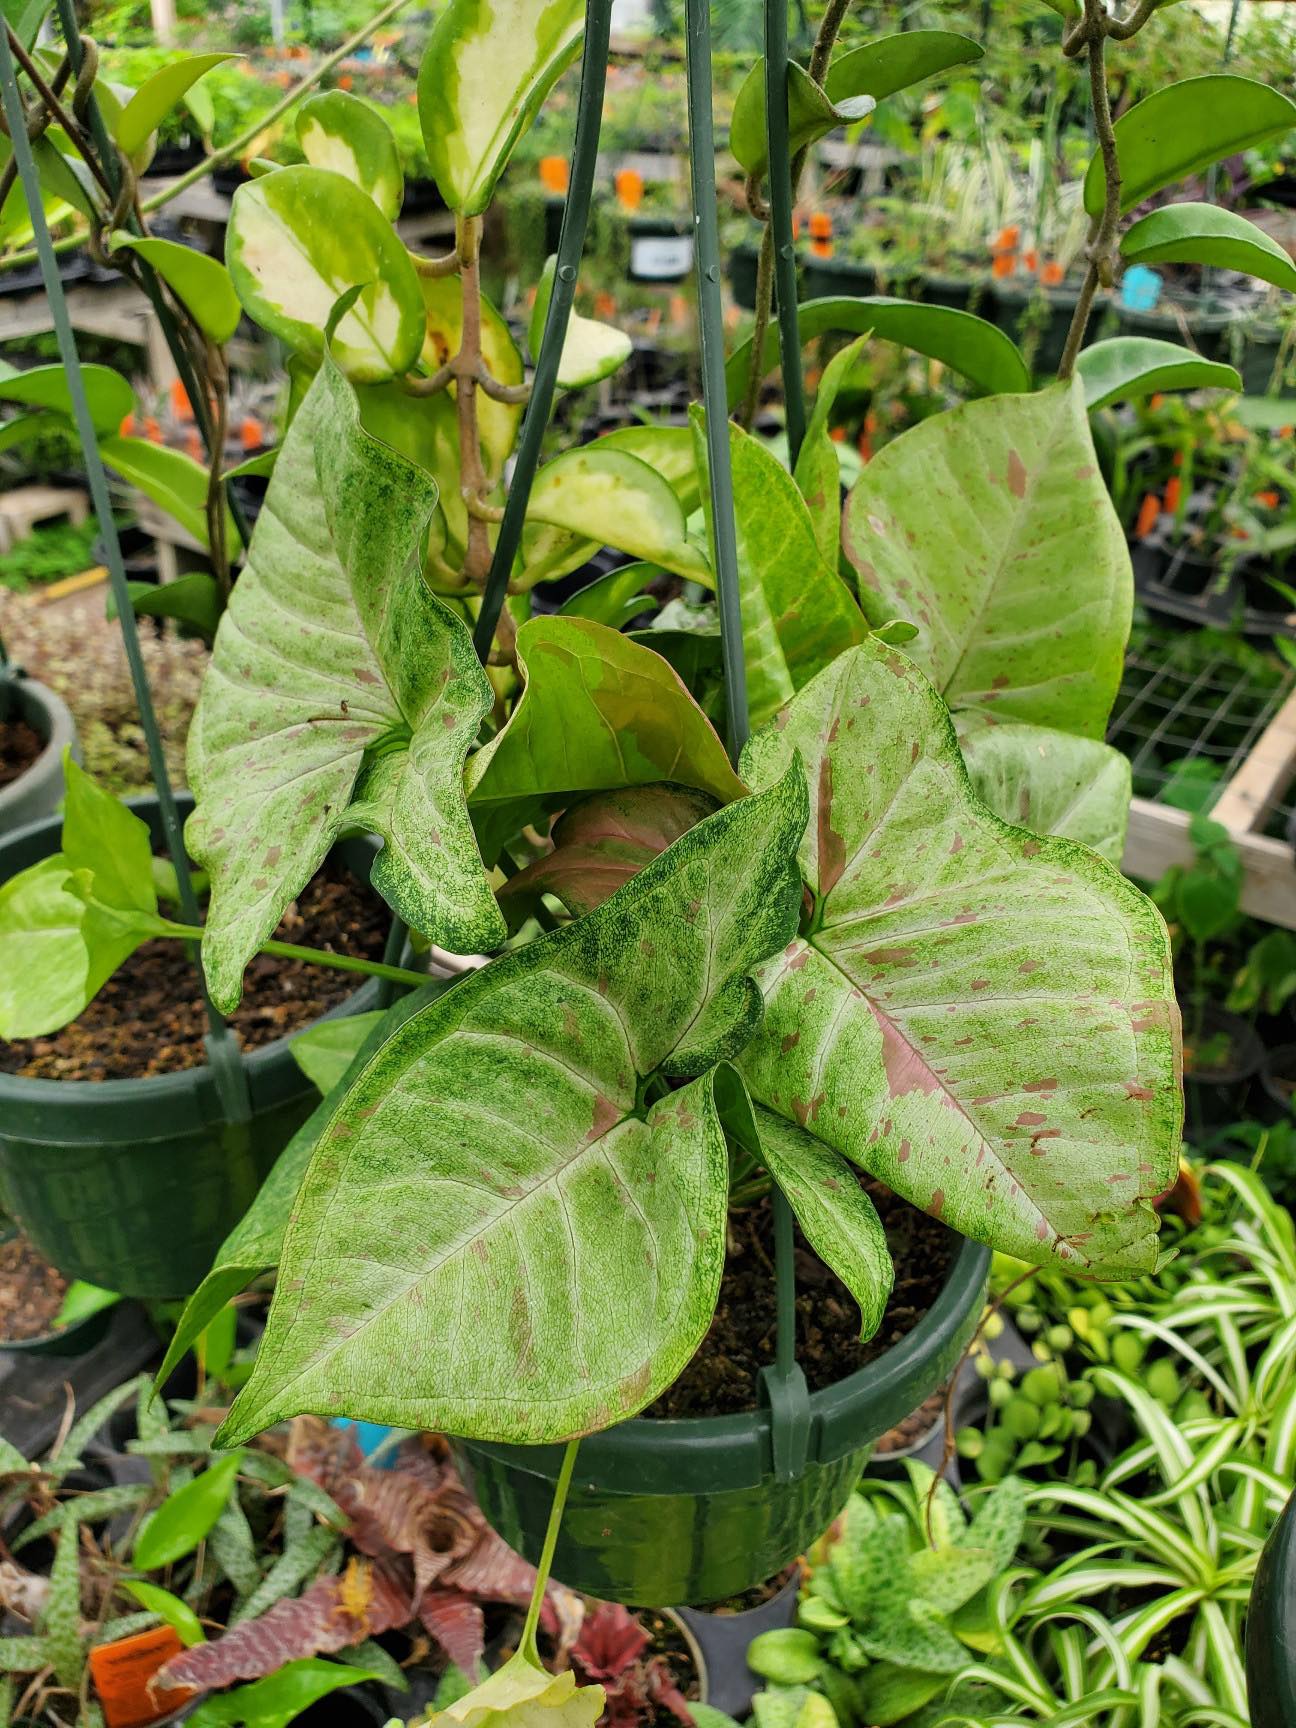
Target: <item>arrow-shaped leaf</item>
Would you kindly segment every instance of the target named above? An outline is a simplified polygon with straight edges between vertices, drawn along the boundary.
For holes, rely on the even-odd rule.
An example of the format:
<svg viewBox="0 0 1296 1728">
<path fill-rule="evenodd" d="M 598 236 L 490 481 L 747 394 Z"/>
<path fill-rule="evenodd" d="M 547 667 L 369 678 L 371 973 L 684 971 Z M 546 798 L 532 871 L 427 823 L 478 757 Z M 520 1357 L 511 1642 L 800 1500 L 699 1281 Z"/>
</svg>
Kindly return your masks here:
<svg viewBox="0 0 1296 1728">
<path fill-rule="evenodd" d="M 374 865 L 373 883 L 412 926 L 455 952 L 492 948 L 505 934 L 469 827 L 461 782 L 462 763 L 494 698 L 463 623 L 430 594 L 420 575 L 422 543 L 437 491 L 429 476 L 363 430 L 357 396 L 336 366 L 326 359 L 285 439 L 241 577 L 221 624 L 189 739 L 188 774 L 198 802 L 187 828 L 190 850 L 213 880 L 203 956 L 214 1000 L 230 1009 L 240 997 L 242 970 L 345 828 L 364 827 L 387 842 Z"/>
<path fill-rule="evenodd" d="M 1118 866 L 1123 855 L 1131 795 L 1131 770 L 1128 758 L 1104 743 L 1051 729 L 1020 724 L 989 724 L 975 711 L 957 717 L 960 741 L 975 793 L 992 812 L 1011 825 L 1082 842 Z"/>
<path fill-rule="evenodd" d="M 802 892 L 793 854 L 806 816 L 804 784 L 796 765 L 763 795 L 727 806 L 687 834 L 596 912 L 475 972 L 389 1038 L 350 1091 L 318 1147 L 289 1224 L 275 1301 L 253 1375 L 223 1433 L 250 1434 L 289 1413 L 318 1410 L 501 1440 L 546 1441 L 603 1427 L 646 1406 L 692 1356 L 710 1321 L 723 1268 L 729 1168 L 712 1067 L 747 1043 L 760 1005 L 749 971 L 795 931 Z M 648 1105 L 644 1089 L 657 1073 L 702 1077 Z"/>
<path fill-rule="evenodd" d="M 1125 1277 L 1155 1264 L 1157 1224 L 1150 1200 L 1174 1180 L 1182 1115 L 1178 1023 L 1167 933 L 1153 904 L 1087 848 L 1006 827 L 973 797 L 947 710 L 914 664 L 872 640 L 840 658 L 795 699 L 780 723 L 753 738 L 742 769 L 753 785 L 774 782 L 799 750 L 813 793 L 801 864 L 816 903 L 809 931 L 757 972 L 766 996 L 766 1020 L 741 1062 L 754 1095 L 961 1232 L 1030 1261 L 1059 1262 L 1097 1277 Z"/>
</svg>

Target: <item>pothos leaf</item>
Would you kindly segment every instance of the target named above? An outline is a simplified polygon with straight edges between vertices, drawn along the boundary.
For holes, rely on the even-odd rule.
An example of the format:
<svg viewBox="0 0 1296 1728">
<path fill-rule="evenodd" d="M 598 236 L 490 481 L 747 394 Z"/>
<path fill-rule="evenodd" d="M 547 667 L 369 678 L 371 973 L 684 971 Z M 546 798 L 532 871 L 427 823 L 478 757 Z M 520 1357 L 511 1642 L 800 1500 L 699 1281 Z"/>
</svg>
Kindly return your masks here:
<svg viewBox="0 0 1296 1728">
<path fill-rule="evenodd" d="M 423 539 L 436 491 L 429 477 L 362 429 L 355 391 L 326 359 L 284 442 L 242 575 L 221 624 L 189 738 L 188 767 L 197 805 L 187 827 L 190 850 L 211 873 L 212 901 L 202 949 L 213 998 L 226 1011 L 238 1003 L 244 966 L 345 828 L 366 828 L 387 842 L 374 864 L 373 883 L 410 925 L 455 952 L 494 947 L 505 933 L 468 824 L 461 779 L 462 763 L 494 698 L 463 623 L 429 593 L 418 572 Z"/>
<path fill-rule="evenodd" d="M 276 1296 L 252 1378 L 226 1421 L 224 1436 L 255 1432 L 286 1414 L 312 1410 L 501 1440 L 546 1441 L 606 1426 L 642 1408 L 678 1375 L 709 1326 L 723 1265 L 729 1167 L 710 1069 L 747 1043 L 760 1008 L 750 969 L 794 932 L 802 895 L 793 857 L 807 803 L 796 764 L 761 796 L 727 806 L 687 834 L 596 912 L 475 972 L 388 1039 L 347 1095 L 312 1159 L 289 1226 Z M 646 1106 L 645 1085 L 655 1074 L 702 1077 Z M 611 1299 L 632 1266 L 637 1299 L 625 1305 Z"/>
<path fill-rule="evenodd" d="M 978 708 L 1011 719 L 1101 738 L 1119 682 L 1132 608 L 1132 572 L 1122 530 L 1099 470 L 1080 384 L 1074 381 L 1038 392 L 972 402 L 923 422 L 884 448 L 864 471 L 848 499 L 843 528 L 844 549 L 859 575 L 861 603 L 873 623 L 903 616 L 922 627 L 912 655 L 952 708 Z M 1060 571 L 1067 572 L 1068 603 L 1061 615 L 1045 599 L 1056 591 Z"/>
<path fill-rule="evenodd" d="M 419 114 L 433 176 L 449 207 L 465 217 L 481 213 L 490 202 L 496 184 L 519 137 L 530 124 L 556 79 L 579 51 L 585 11 L 579 0 L 453 0 L 437 17 L 420 70 L 418 84 Z"/>
<path fill-rule="evenodd" d="M 754 726 L 769 720 L 801 686 L 845 649 L 867 636 L 865 619 L 835 567 L 824 562 L 808 509 L 791 476 L 761 443 L 736 425 L 729 426 L 748 701 Z M 703 477 L 708 472 L 703 410 L 692 410 L 697 466 Z M 710 523 L 710 491 L 704 485 L 703 500 Z"/>
<path fill-rule="evenodd" d="M 298 141 L 308 164 L 338 172 L 365 192 L 389 220 L 394 221 L 400 213 L 404 191 L 403 174 L 395 138 L 389 123 L 369 104 L 341 89 L 312 95 L 299 109 L 296 124 Z"/>
<path fill-rule="evenodd" d="M 1131 768 L 1127 757 L 1103 743 L 1051 729 L 1018 724 L 990 725 L 974 712 L 957 718 L 960 742 L 974 791 L 993 813 L 1012 825 L 1081 842 L 1119 866 L 1123 854 L 1131 797 Z"/>
<path fill-rule="evenodd" d="M 800 857 L 816 906 L 811 932 L 758 972 L 766 998 L 766 1021 L 741 1061 L 754 1098 L 790 1118 L 962 1233 L 1033 1262 L 1059 1261 L 1095 1277 L 1125 1277 L 1155 1264 L 1157 1224 L 1150 1201 L 1175 1179 L 1182 1113 L 1179 1031 L 1166 928 L 1150 901 L 1087 848 L 1007 828 L 974 799 L 947 710 L 915 666 L 898 652 L 871 641 L 843 656 L 794 700 L 780 724 L 752 739 L 742 769 L 754 786 L 774 782 L 799 750 L 815 793 Z"/>
</svg>

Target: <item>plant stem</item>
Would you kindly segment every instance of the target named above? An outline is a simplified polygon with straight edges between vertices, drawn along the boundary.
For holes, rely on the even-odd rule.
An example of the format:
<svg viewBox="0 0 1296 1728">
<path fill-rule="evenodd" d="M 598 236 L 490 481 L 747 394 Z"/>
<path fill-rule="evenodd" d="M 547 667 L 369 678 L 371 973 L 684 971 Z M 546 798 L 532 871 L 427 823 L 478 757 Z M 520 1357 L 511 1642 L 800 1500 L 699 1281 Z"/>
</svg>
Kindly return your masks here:
<svg viewBox="0 0 1296 1728">
<path fill-rule="evenodd" d="M 1121 171 L 1106 81 L 1105 48 L 1109 22 L 1101 0 L 1085 0 L 1085 23 L 1092 104 L 1105 181 L 1104 209 L 1092 232 L 1087 267 L 1057 375 L 1064 380 L 1072 378 L 1100 284 L 1111 280 L 1112 254 L 1120 221 Z"/>
<path fill-rule="evenodd" d="M 482 589 L 492 563 L 488 523 L 475 507 L 485 502 L 486 478 L 482 463 L 478 424 L 477 401 L 478 376 L 482 366 L 482 305 L 480 279 L 480 245 L 482 226 L 481 217 L 465 217 L 458 223 L 457 246 L 462 294 L 462 325 L 459 351 L 453 362 L 459 435 L 461 492 L 469 510 L 464 572 L 475 588 Z"/>
<path fill-rule="evenodd" d="M 578 1437 L 567 1443 L 557 1481 L 535 1583 L 519 1648 L 536 1666 L 541 1666 L 536 1640 L 540 1615 L 552 1565 L 557 1539 L 580 1441 Z"/>
<path fill-rule="evenodd" d="M 292 959 L 333 969 L 370 976 L 411 987 L 420 987 L 429 981 L 426 974 L 378 961 L 271 940 L 261 944 L 259 951 L 286 959 Z M 158 934 L 188 941 L 200 941 L 204 934 L 203 927 L 167 922 L 167 927 Z"/>
</svg>

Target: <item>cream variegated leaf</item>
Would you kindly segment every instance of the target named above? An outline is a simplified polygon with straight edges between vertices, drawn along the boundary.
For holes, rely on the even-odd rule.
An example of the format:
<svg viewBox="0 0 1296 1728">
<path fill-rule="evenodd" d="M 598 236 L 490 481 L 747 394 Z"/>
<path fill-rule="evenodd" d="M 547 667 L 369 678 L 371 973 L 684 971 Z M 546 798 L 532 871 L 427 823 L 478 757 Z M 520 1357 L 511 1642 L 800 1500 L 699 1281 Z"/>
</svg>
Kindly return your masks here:
<svg viewBox="0 0 1296 1728">
<path fill-rule="evenodd" d="M 1175 1178 L 1182 1118 L 1179 1030 L 1167 932 L 1153 904 L 1089 848 L 1008 827 L 974 798 L 947 710 L 916 666 L 897 651 L 871 641 L 837 659 L 744 752 L 743 774 L 754 787 L 774 781 L 799 752 L 809 781 L 811 810 L 800 858 L 817 906 L 804 934 L 759 970 L 767 1017 L 741 1062 L 753 1094 L 963 1233 L 1031 1261 L 1059 1261 L 1079 1272 L 1112 1279 L 1147 1270 L 1156 1259 L 1156 1219 L 1149 1202 Z"/>
<path fill-rule="evenodd" d="M 437 489 L 428 475 L 362 430 L 355 391 L 326 359 L 285 438 L 243 573 L 220 626 L 189 739 L 188 769 L 197 804 L 186 831 L 191 853 L 211 874 L 211 902 L 202 951 L 213 999 L 227 1012 L 239 999 L 243 969 L 345 828 L 366 828 L 384 839 L 372 881 L 406 921 L 443 946 L 465 953 L 494 946 L 505 934 L 467 817 L 462 784 L 463 762 L 494 699 L 463 623 L 431 595 L 421 580 L 418 563 Z"/>
<path fill-rule="evenodd" d="M 747 1044 L 761 1012 L 751 970 L 793 936 L 802 896 L 795 851 L 807 817 L 803 776 L 795 764 L 761 795 L 732 804 L 693 828 L 595 912 L 492 963 L 410 1018 L 372 1057 L 325 1129 L 306 1175 L 285 1240 L 277 1292 L 253 1376 L 226 1424 L 224 1441 L 304 1410 L 347 1415 L 501 1441 L 551 1441 L 600 1428 L 640 1410 L 677 1376 L 704 1336 L 717 1298 L 725 1251 L 729 1159 L 715 1095 L 719 1065 Z M 660 1088 L 663 1075 L 700 1076 L 675 1092 Z"/>
<path fill-rule="evenodd" d="M 1105 743 L 1046 728 L 1014 723 L 989 724 L 973 710 L 957 717 L 960 744 L 976 795 L 1000 818 L 1018 827 L 1082 842 L 1118 866 L 1123 855 L 1132 792 L 1130 760 Z"/>
</svg>

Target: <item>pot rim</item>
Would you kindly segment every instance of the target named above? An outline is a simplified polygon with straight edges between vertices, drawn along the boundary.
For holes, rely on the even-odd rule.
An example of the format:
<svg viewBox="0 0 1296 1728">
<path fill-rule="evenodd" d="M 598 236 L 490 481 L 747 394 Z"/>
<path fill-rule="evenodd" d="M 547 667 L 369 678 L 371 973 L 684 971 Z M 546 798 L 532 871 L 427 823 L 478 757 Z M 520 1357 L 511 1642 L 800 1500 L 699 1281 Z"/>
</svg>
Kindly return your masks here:
<svg viewBox="0 0 1296 1728">
<path fill-rule="evenodd" d="M 64 740 L 60 738 L 60 720 L 66 715 L 74 739 L 75 732 L 70 713 L 62 699 L 51 688 L 21 672 L 11 680 L 17 710 L 21 718 L 33 725 L 33 712 L 38 713 L 49 728 L 40 754 L 16 780 L 0 790 L 0 814 L 8 803 L 16 805 L 37 778 L 46 775 L 58 764 Z M 49 818 L 38 818 L 36 822 L 26 823 L 3 837 L 6 842 Z"/>
</svg>

